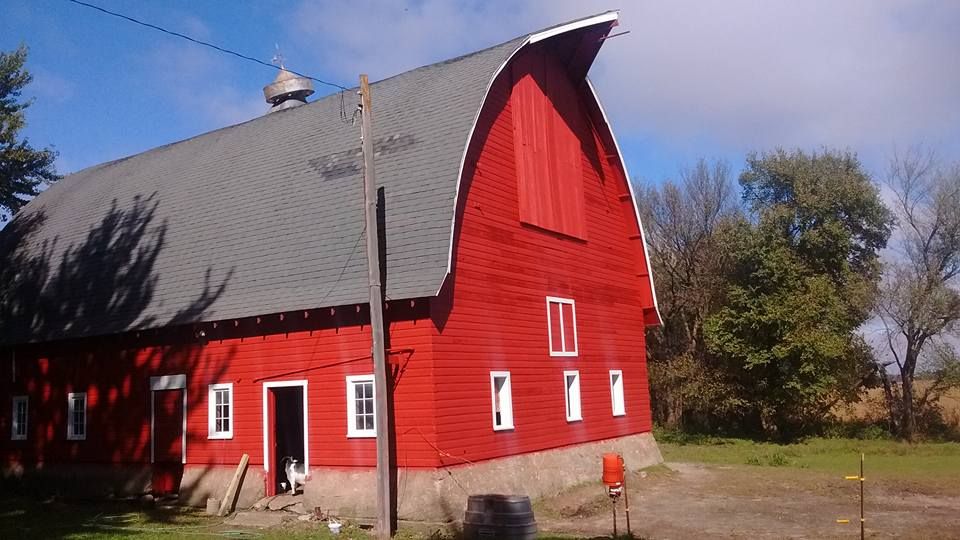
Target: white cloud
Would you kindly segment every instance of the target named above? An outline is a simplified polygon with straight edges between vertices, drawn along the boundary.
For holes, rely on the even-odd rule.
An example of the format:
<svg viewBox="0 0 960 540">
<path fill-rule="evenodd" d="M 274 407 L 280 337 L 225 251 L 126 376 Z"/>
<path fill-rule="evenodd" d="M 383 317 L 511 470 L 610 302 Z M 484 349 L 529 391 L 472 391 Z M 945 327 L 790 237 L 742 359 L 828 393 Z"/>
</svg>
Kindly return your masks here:
<svg viewBox="0 0 960 540">
<path fill-rule="evenodd" d="M 259 88 L 253 86 L 241 89 L 230 83 L 229 60 L 218 54 L 188 43 L 174 42 L 163 42 L 154 48 L 146 57 L 146 62 L 150 67 L 150 72 L 162 94 L 181 110 L 193 115 L 200 115 L 212 129 L 247 121 L 264 113 L 267 107 L 259 93 Z"/>
<path fill-rule="evenodd" d="M 591 74 L 621 136 L 654 137 L 662 146 L 683 149 L 695 141 L 708 156 L 720 152 L 738 153 L 780 145 L 813 148 L 825 145 L 854 149 L 877 164 L 893 145 L 927 141 L 960 153 L 960 63 L 956 57 L 960 46 L 960 3 L 913 0 L 875 2 L 870 0 L 773 2 L 741 0 L 718 2 L 631 2 L 622 8 L 621 29 L 632 33 L 607 42 Z M 331 74 L 348 81 L 364 70 L 375 79 L 494 44 L 541 27 L 610 9 L 607 2 L 568 0 L 523 3 L 489 2 L 463 7 L 460 3 L 426 0 L 403 7 L 389 1 L 365 0 L 357 2 L 303 2 L 296 11 L 297 28 Z"/>
<path fill-rule="evenodd" d="M 70 100 L 75 94 L 75 84 L 60 76 L 53 72 L 41 67 L 30 67 L 29 69 L 33 79 L 30 85 L 26 88 L 26 92 L 36 96 L 46 101 L 50 101 L 57 104 L 61 104 Z"/>
</svg>

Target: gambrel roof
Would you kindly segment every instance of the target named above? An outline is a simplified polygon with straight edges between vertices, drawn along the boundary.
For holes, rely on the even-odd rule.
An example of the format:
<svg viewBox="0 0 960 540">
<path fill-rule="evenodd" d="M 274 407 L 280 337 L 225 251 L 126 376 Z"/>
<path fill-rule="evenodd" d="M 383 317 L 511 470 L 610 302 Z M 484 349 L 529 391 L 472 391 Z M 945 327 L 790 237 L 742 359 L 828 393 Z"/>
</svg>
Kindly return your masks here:
<svg viewBox="0 0 960 540">
<path fill-rule="evenodd" d="M 353 90 L 155 149 L 68 175 L 30 202 L 0 236 L 0 255 L 13 265 L 46 267 L 19 272 L 16 279 L 34 279 L 0 315 L 7 343 L 113 333 L 154 326 L 233 318 L 368 302 L 359 125 L 349 122 L 357 96 Z M 384 195 L 386 262 L 384 290 L 388 300 L 436 296 L 450 270 L 455 208 L 464 156 L 489 86 L 508 60 L 525 44 L 569 32 L 607 32 L 616 22 L 617 12 L 608 12 L 517 38 L 491 48 L 400 74 L 372 85 L 377 178 Z M 31 303 L 30 293 L 44 298 Z"/>
</svg>

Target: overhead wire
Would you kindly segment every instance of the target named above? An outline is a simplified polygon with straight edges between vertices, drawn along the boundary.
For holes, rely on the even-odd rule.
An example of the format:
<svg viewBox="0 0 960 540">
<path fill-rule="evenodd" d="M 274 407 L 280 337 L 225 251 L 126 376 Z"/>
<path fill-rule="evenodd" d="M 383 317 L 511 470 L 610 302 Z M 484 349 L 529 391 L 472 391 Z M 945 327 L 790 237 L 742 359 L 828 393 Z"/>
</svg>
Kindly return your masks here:
<svg viewBox="0 0 960 540">
<path fill-rule="evenodd" d="M 65 0 L 74 4 L 92 9 L 163 33 L 177 37 L 208 48 L 274 69 L 278 69 L 276 65 L 261 60 L 190 36 L 147 22 L 80 0 Z M 290 73 L 318 83 L 345 91 L 350 89 L 342 85 L 324 80 L 289 69 L 284 67 Z"/>
</svg>

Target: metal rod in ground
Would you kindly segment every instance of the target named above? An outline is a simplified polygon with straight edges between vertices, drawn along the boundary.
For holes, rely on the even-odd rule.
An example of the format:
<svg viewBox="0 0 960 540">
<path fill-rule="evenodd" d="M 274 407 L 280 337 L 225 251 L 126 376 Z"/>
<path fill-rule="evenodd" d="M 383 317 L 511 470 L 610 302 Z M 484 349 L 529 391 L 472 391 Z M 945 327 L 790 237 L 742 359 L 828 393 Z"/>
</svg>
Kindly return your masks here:
<svg viewBox="0 0 960 540">
<path fill-rule="evenodd" d="M 361 135 L 362 139 L 366 249 L 368 264 L 369 296 L 373 356 L 375 376 L 374 392 L 375 401 L 377 497 L 377 537 L 382 540 L 389 539 L 392 534 L 389 428 L 387 388 L 383 314 L 383 301 L 379 255 L 379 237 L 376 208 L 377 192 L 374 159 L 374 139 L 372 127 L 372 99 L 367 75 L 363 73 L 360 77 L 361 107 Z"/>
<path fill-rule="evenodd" d="M 613 516 L 613 538 L 616 539 L 617 537 L 617 525 L 616 502 L 616 498 L 611 497 Z"/>
<path fill-rule="evenodd" d="M 865 536 L 864 500 L 864 454 L 861 452 L 860 467 L 860 476 L 859 480 L 860 482 L 860 536 L 861 540 L 864 540 Z"/>
<path fill-rule="evenodd" d="M 628 537 L 632 537 L 631 523 L 630 518 L 630 511 L 628 490 L 627 483 L 627 471 L 624 463 L 624 472 L 623 491 L 625 503 L 625 513 L 627 532 Z"/>
</svg>

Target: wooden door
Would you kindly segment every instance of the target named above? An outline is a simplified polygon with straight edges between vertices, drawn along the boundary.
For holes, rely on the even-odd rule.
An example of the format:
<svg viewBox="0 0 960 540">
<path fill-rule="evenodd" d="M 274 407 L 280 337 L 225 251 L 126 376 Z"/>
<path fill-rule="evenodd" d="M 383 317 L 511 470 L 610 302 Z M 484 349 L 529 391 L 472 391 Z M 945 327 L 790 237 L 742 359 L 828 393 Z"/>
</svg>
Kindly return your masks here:
<svg viewBox="0 0 960 540">
<path fill-rule="evenodd" d="M 153 492 L 160 494 L 168 494 L 178 492 L 183 469 L 183 421 L 184 417 L 183 402 L 184 389 L 171 389 L 152 391 L 153 407 Z"/>
</svg>

